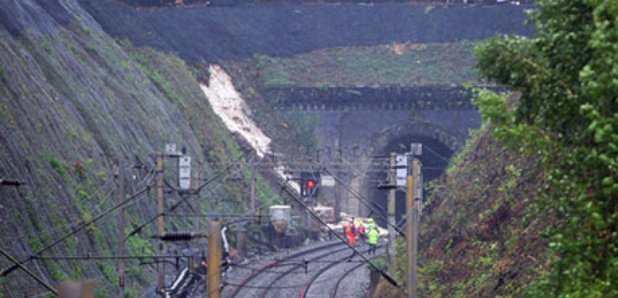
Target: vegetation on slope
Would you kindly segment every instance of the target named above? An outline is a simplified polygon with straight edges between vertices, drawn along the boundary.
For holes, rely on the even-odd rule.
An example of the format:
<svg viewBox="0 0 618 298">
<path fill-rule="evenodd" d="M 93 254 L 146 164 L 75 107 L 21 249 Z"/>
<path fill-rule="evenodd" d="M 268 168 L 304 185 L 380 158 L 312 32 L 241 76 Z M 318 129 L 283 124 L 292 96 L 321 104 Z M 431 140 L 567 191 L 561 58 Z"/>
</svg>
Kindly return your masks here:
<svg viewBox="0 0 618 298">
<path fill-rule="evenodd" d="M 341 47 L 318 50 L 285 58 L 272 57 L 261 55 L 256 55 L 246 61 L 249 65 L 253 65 L 257 72 L 257 81 L 264 87 L 296 86 L 309 87 L 354 86 L 399 85 L 405 86 L 424 85 L 443 85 L 460 84 L 476 81 L 477 75 L 474 67 L 475 61 L 473 51 L 475 42 L 469 41 L 454 43 L 433 43 L 425 44 L 397 43 L 390 45 L 355 47 Z"/>
<path fill-rule="evenodd" d="M 448 177 L 439 185 L 427 206 L 428 220 L 422 224 L 421 248 L 423 259 L 420 272 L 423 280 L 423 289 L 431 296 L 473 295 L 479 297 L 520 296 L 525 292 L 527 285 L 542 273 L 545 257 L 544 242 L 540 240 L 540 232 L 546 223 L 541 219 L 529 216 L 539 187 L 543 182 L 543 169 L 535 158 L 508 151 L 491 135 L 492 129 L 483 129 L 479 136 L 471 140 L 462 153 L 449 169 Z"/>
<path fill-rule="evenodd" d="M 507 37 L 490 40 L 478 48 L 480 75 L 511 86 L 519 94 L 515 98 L 482 90 L 477 99 L 485 122 L 493 136 L 484 133 L 469 145 L 431 198 L 421 240 L 421 281 L 424 294 L 435 297 L 482 296 L 580 297 L 618 297 L 618 181 L 618 74 L 615 70 L 618 66 L 618 3 L 611 1 L 560 0 L 556 1 L 538 1 L 540 9 L 533 15 L 539 29 L 536 38 Z"/>
<path fill-rule="evenodd" d="M 491 40 L 478 49 L 479 65 L 482 75 L 512 87 L 522 93 L 515 107 L 509 108 L 503 96 L 482 92 L 479 101 L 485 120 L 496 124 L 496 137 L 509 148 L 528 153 L 540 154 L 546 170 L 546 182 L 536 203 L 535 216 L 551 219 L 551 224 L 546 232 L 551 255 L 548 260 L 551 270 L 533 285 L 530 293 L 538 295 L 585 297 L 603 297 L 618 296 L 618 186 L 618 71 L 618 3 L 614 1 L 561 0 L 557 1 L 539 1 L 540 10 L 534 15 L 538 25 L 538 37 L 531 39 L 511 37 Z"/>
<path fill-rule="evenodd" d="M 425 205 L 421 222 L 419 246 L 419 292 L 422 297 L 499 297 L 522 296 L 530 282 L 545 271 L 545 243 L 539 239 L 541 231 L 546 224 L 545 220 L 529 216 L 538 189 L 543 182 L 543 169 L 537 159 L 504 150 L 504 146 L 492 136 L 493 128 L 484 126 L 470 139 L 460 154 L 452 160 L 445 176 L 433 186 L 433 193 Z M 394 275 L 400 280 L 405 280 L 405 243 L 398 244 L 398 266 Z M 376 297 L 394 297 L 403 295 L 383 281 L 378 288 Z"/>
<path fill-rule="evenodd" d="M 220 168 L 206 167 L 206 163 L 224 164 L 236 160 L 244 154 L 237 143 L 211 109 L 197 82 L 197 72 L 177 57 L 148 49 L 138 49 L 122 41 L 124 48 L 104 33 L 79 6 L 67 11 L 60 4 L 47 11 L 39 2 L 24 0 L 0 7 L 0 15 L 13 14 L 11 18 L 2 18 L 0 31 L 0 177 L 20 180 L 28 183 L 18 188 L 0 186 L 0 233 L 4 249 L 18 259 L 26 258 L 115 205 L 117 192 L 112 169 L 117 162 L 127 171 L 129 192 L 139 189 L 149 181 L 146 169 L 153 169 L 152 154 L 162 149 L 165 143 L 175 142 L 185 147 L 194 159 L 194 171 L 203 171 L 203 178 L 213 177 Z M 94 279 L 99 297 L 111 297 L 118 289 L 118 276 L 114 260 L 82 261 L 32 260 L 25 265 L 51 283 L 68 279 Z M 45 256 L 115 255 L 117 246 L 117 220 L 115 212 L 48 250 Z M 237 182 L 208 189 L 215 198 L 234 198 L 234 202 L 202 201 L 201 210 L 241 211 L 247 204 L 243 190 L 247 186 Z M 0 280 L 0 296 L 39 296 L 47 291 L 18 269 Z M 127 261 L 127 296 L 136 297 L 155 280 L 150 266 Z M 144 195 L 129 204 L 126 235 L 156 214 L 151 191 L 150 196 Z M 127 253 L 133 255 L 152 255 L 156 243 L 149 238 L 154 231 L 149 226 L 127 240 Z M 259 198 L 269 203 L 279 198 L 261 177 L 257 177 Z M 175 218 L 168 221 L 171 228 L 182 230 L 192 226 L 192 220 Z M 6 258 L 0 258 L 0 269 L 10 265 Z M 24 10 L 14 7 L 27 4 L 38 9 Z M 131 167 L 140 161 L 146 167 L 141 170 Z M 170 164 L 166 177 L 171 179 L 174 171 Z M 169 201 L 176 201 L 177 197 L 168 194 Z"/>
</svg>

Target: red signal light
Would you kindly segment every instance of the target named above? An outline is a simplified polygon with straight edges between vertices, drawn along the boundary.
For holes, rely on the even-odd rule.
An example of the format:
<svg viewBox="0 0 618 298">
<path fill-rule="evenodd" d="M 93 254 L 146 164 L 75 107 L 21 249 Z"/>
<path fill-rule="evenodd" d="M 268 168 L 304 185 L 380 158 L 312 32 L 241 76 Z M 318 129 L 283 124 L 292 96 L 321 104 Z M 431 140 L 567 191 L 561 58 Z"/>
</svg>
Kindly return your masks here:
<svg viewBox="0 0 618 298">
<path fill-rule="evenodd" d="M 316 182 L 313 180 L 308 180 L 306 183 L 307 188 L 312 189 L 316 186 Z"/>
</svg>

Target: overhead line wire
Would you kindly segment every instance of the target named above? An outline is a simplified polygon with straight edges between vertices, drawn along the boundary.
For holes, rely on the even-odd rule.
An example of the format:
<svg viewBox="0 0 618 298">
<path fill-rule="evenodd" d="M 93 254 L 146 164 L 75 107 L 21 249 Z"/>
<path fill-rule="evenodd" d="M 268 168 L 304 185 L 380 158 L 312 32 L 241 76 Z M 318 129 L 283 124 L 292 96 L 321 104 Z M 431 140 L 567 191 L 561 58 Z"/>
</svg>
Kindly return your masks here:
<svg viewBox="0 0 618 298">
<path fill-rule="evenodd" d="M 313 217 L 321 224 L 325 227 L 337 238 L 351 249 L 360 257 L 364 260 L 368 262 L 370 266 L 380 273 L 387 281 L 399 289 L 400 287 L 399 283 L 391 276 L 383 270 L 379 268 L 368 259 L 359 251 L 354 247 L 347 242 L 343 237 L 334 231 L 334 229 L 327 224 L 306 205 L 291 191 L 286 183 L 277 182 L 284 191 L 302 207 Z"/>
<path fill-rule="evenodd" d="M 157 214 L 136 228 L 128 235 L 122 240 L 125 241 L 136 234 L 140 233 L 142 229 L 146 226 L 151 223 L 159 217 L 165 215 L 166 213 L 174 211 L 179 205 L 192 196 L 186 196 L 183 194 L 181 194 L 181 199 L 168 208 L 162 212 Z M 197 187 L 193 192 L 198 194 L 204 187 L 208 185 L 215 180 L 219 178 L 228 172 L 236 163 L 230 165 L 225 169 L 213 177 L 204 182 L 201 186 Z M 180 189 L 175 188 L 171 186 L 175 191 Z"/>
<path fill-rule="evenodd" d="M 6 257 L 12 262 L 14 263 L 14 266 L 16 266 L 21 269 L 27 274 L 50 291 L 55 294 L 58 294 L 56 290 L 53 287 L 49 285 L 39 277 L 26 268 L 26 267 L 13 257 L 4 250 L 0 248 L 0 253 Z"/>
<path fill-rule="evenodd" d="M 129 202 L 136 198 L 150 189 L 150 184 L 141 190 L 133 194 L 126 199 L 120 203 L 91 219 L 72 231 L 31 255 L 27 258 L 20 261 L 16 264 L 4 270 L 0 274 L 0 276 L 5 276 L 11 272 L 16 269 L 21 265 L 39 255 L 48 250 L 72 236 L 79 232 L 88 226 L 94 223 L 105 216 L 123 206 Z"/>
<path fill-rule="evenodd" d="M 406 234 L 395 225 L 388 224 L 388 222 L 386 218 L 382 213 L 377 211 L 387 212 L 383 209 L 383 208 L 375 203 L 371 202 L 381 210 L 375 210 L 366 200 L 366 199 L 359 194 L 354 191 L 336 175 L 332 174 L 333 173 L 327 169 L 329 168 L 324 168 L 325 171 L 329 174 L 339 183 L 350 193 L 360 201 L 375 214 L 386 221 L 388 225 L 392 227 L 397 231 L 399 235 L 404 236 Z"/>
<path fill-rule="evenodd" d="M 42 229 L 37 231 L 38 234 L 46 233 L 50 237 L 55 237 L 51 234 L 61 233 L 64 228 L 69 228 L 82 222 L 82 219 L 79 219 L 61 226 L 51 227 Z M 99 212 L 104 204 L 108 202 L 110 197 L 114 190 L 112 187 L 104 196 L 102 201 L 91 209 L 92 213 Z M 4 236 L 0 237 L 0 239 L 6 240 L 9 238 L 13 239 L 16 238 L 22 238 L 28 236 L 29 233 L 23 233 L 10 236 Z M 101 191 L 109 185 L 114 180 L 111 176 L 105 183 L 102 187 L 98 188 L 95 194 L 101 194 Z M 138 186 L 143 183 L 147 179 L 150 174 L 154 173 L 154 170 L 151 170 L 146 177 L 137 183 Z"/>
</svg>

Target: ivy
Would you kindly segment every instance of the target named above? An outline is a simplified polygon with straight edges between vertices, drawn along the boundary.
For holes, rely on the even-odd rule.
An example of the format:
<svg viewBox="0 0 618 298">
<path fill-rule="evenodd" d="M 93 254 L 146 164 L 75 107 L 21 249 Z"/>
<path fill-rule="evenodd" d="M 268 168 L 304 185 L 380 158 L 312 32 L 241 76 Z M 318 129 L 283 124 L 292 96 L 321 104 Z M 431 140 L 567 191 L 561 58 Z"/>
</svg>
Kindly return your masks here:
<svg viewBox="0 0 618 298">
<path fill-rule="evenodd" d="M 618 167 L 618 55 L 618 2 L 614 0 L 540 0 L 533 16 L 537 26 L 536 38 L 506 37 L 490 40 L 477 47 L 478 67 L 482 75 L 499 83 L 510 85 L 515 93 L 508 95 L 478 90 L 477 101 L 484 121 L 492 125 L 495 135 L 507 148 L 531 155 L 540 155 L 546 171 L 545 183 L 535 203 L 536 216 L 550 219 L 544 235 L 548 241 L 550 269 L 528 291 L 528 296 L 581 297 L 618 297 Z"/>
</svg>

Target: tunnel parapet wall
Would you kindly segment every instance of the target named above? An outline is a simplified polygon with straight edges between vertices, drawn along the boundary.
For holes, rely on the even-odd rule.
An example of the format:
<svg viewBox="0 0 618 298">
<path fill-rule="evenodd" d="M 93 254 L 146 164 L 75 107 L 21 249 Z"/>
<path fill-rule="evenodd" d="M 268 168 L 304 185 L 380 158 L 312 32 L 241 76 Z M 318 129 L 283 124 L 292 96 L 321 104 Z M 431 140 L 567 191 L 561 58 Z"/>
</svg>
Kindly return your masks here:
<svg viewBox="0 0 618 298">
<path fill-rule="evenodd" d="M 385 87 L 333 87 L 325 88 L 295 87 L 272 87 L 265 90 L 266 97 L 277 110 L 324 110 L 328 111 L 347 110 L 469 110 L 476 109 L 471 102 L 472 92 L 468 88 L 461 86 L 426 86 L 410 87 L 393 86 Z"/>
</svg>

